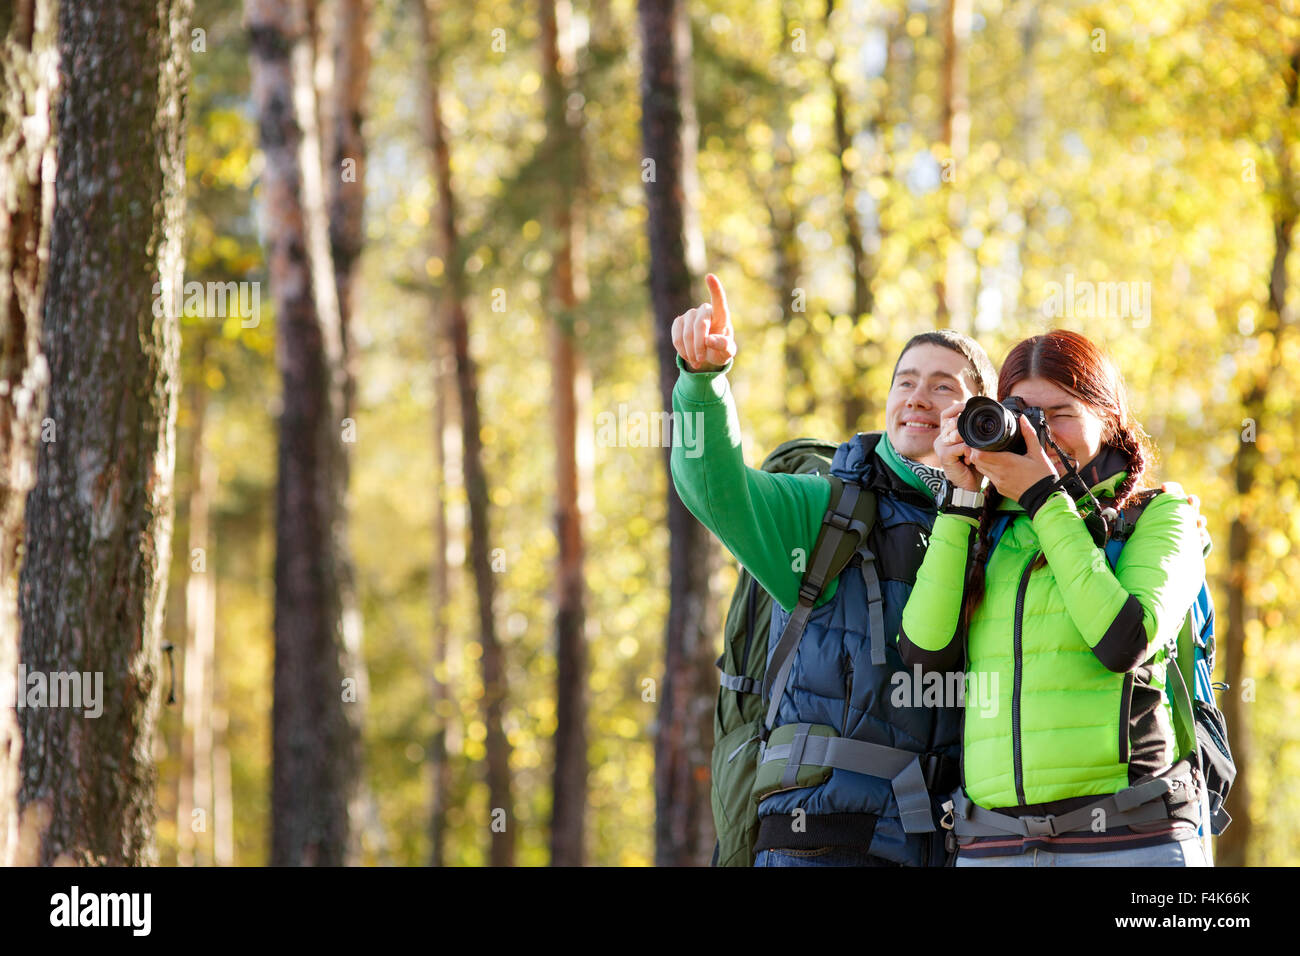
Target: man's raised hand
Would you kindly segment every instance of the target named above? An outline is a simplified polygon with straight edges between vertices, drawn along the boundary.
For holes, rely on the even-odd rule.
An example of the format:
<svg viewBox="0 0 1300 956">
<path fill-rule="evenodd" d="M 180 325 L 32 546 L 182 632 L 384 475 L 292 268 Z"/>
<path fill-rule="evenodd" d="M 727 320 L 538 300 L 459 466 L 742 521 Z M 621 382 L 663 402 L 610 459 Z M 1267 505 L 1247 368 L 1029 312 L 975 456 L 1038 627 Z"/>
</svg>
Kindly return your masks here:
<svg viewBox="0 0 1300 956">
<path fill-rule="evenodd" d="M 676 350 L 691 371 L 700 372 L 718 371 L 737 354 L 733 328 L 730 321 L 725 293 L 718 278 L 711 273 L 705 277 L 711 296 L 711 302 L 692 309 L 674 319 L 672 327 L 672 340 Z"/>
</svg>

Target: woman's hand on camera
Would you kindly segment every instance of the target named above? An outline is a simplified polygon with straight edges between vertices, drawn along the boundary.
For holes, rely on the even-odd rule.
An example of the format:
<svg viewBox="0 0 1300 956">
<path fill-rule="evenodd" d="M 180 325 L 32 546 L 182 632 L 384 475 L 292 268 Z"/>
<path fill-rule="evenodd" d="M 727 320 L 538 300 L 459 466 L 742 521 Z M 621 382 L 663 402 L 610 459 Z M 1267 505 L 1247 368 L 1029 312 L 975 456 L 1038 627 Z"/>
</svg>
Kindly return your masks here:
<svg viewBox="0 0 1300 956">
<path fill-rule="evenodd" d="M 1026 444 L 1026 453 L 1022 455 L 1005 452 L 970 451 L 968 459 L 979 473 L 987 477 L 999 493 L 1006 497 L 1018 501 L 1025 492 L 1044 477 L 1058 477 L 1058 472 L 1039 442 L 1034 426 L 1023 414 L 1020 419 L 1020 428 Z"/>
<path fill-rule="evenodd" d="M 947 478 L 954 486 L 968 491 L 979 492 L 981 485 L 981 477 L 967 461 L 971 451 L 961 438 L 957 428 L 957 419 L 967 403 L 960 401 L 950 406 L 941 413 L 938 434 L 934 446 L 941 467 Z"/>
</svg>

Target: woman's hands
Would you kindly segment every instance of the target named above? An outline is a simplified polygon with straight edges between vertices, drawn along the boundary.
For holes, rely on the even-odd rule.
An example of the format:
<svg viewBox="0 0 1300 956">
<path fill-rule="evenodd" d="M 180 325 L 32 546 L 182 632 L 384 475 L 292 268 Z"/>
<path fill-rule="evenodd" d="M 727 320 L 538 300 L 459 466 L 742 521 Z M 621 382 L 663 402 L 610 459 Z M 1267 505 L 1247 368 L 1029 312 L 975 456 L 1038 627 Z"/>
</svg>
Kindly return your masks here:
<svg viewBox="0 0 1300 956">
<path fill-rule="evenodd" d="M 969 491 L 978 492 L 981 486 L 981 475 L 968 463 L 971 450 L 962 440 L 957 430 L 956 423 L 958 417 L 965 407 L 966 401 L 960 401 L 953 404 L 941 413 L 938 434 L 934 446 L 941 467 L 949 481 L 956 487 Z"/>
<path fill-rule="evenodd" d="M 1039 442 L 1033 426 L 1025 415 L 1020 418 L 1021 432 L 1024 437 L 1027 450 L 1023 456 L 1007 452 L 969 451 L 968 459 L 977 471 L 988 478 L 1000 494 L 1017 501 L 1034 484 L 1046 477 L 1059 477 L 1058 472 Z"/>
<path fill-rule="evenodd" d="M 706 276 L 712 302 L 692 309 L 674 319 L 671 333 L 674 346 L 689 370 L 696 372 L 709 372 L 721 370 L 737 353 L 733 329 L 730 322 L 725 293 L 718 278 L 711 273 Z"/>
</svg>

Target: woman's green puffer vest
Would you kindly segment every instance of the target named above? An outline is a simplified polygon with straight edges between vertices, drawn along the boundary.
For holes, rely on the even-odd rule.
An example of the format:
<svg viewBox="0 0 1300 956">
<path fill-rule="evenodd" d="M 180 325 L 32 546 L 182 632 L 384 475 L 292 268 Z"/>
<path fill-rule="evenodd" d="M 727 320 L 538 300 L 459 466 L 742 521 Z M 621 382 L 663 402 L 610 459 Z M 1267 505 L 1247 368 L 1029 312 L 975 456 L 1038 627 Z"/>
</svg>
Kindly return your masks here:
<svg viewBox="0 0 1300 956">
<path fill-rule="evenodd" d="M 1016 502 L 1004 501 L 1000 508 L 1015 514 L 987 562 L 984 599 L 974 614 L 968 641 L 966 717 L 963 738 L 964 788 L 976 805 L 995 810 L 1116 792 L 1145 773 L 1175 760 L 1171 713 L 1164 694 L 1165 642 L 1173 640 L 1204 579 L 1204 558 L 1194 510 L 1183 497 L 1162 493 L 1146 507 L 1113 572 L 1102 550 L 1095 545 L 1073 500 L 1058 490 L 1030 518 Z M 942 513 L 935 522 L 927 554 L 903 616 L 900 643 L 911 643 L 911 657 L 939 659 L 956 639 L 968 550 L 973 550 L 976 521 Z M 1104 506 L 1125 475 L 1122 471 L 1092 487 Z M 1048 564 L 1027 573 L 1037 554 L 1045 552 Z M 1135 688 L 1146 705 L 1142 715 L 1134 709 Z"/>
</svg>

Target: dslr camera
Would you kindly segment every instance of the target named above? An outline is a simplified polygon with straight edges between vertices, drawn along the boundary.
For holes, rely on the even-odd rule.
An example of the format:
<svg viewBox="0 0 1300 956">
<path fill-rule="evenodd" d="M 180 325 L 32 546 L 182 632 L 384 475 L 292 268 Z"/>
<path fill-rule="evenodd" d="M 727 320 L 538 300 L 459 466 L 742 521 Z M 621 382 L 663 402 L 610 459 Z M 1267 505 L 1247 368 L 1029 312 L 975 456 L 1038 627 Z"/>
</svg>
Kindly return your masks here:
<svg viewBox="0 0 1300 956">
<path fill-rule="evenodd" d="M 1034 428 L 1039 442 L 1045 446 L 1048 433 L 1045 411 L 1038 406 L 1028 406 L 1018 397 L 1012 396 L 1001 402 L 982 396 L 971 397 L 958 417 L 957 426 L 960 437 L 970 449 L 995 452 L 1005 451 L 1023 456 L 1028 450 L 1021 430 L 1020 415 L 1026 415 Z"/>
</svg>

